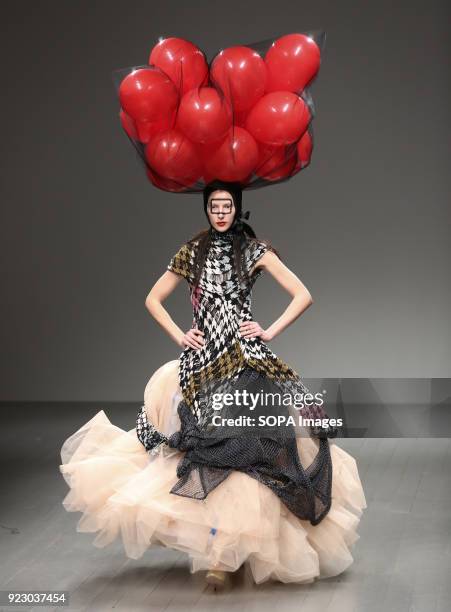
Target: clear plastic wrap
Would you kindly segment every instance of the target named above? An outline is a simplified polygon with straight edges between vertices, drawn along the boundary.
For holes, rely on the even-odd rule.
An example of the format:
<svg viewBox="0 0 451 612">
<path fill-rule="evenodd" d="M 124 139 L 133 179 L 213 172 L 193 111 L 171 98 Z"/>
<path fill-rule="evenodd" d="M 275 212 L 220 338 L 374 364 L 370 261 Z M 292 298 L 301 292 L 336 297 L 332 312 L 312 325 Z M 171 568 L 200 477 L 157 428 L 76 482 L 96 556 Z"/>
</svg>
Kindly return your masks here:
<svg viewBox="0 0 451 612">
<path fill-rule="evenodd" d="M 180 193 L 201 192 L 207 184 L 216 179 L 240 183 L 243 189 L 254 189 L 288 180 L 310 164 L 314 141 L 312 123 L 315 116 L 315 109 L 310 89 L 318 74 L 325 42 L 325 33 L 320 30 L 283 35 L 277 38 L 220 49 L 209 62 L 204 52 L 191 42 L 177 37 L 161 38 L 151 51 L 147 64 L 114 70 L 113 79 L 120 105 L 119 118 L 123 129 L 142 160 L 149 182 L 162 190 Z"/>
</svg>

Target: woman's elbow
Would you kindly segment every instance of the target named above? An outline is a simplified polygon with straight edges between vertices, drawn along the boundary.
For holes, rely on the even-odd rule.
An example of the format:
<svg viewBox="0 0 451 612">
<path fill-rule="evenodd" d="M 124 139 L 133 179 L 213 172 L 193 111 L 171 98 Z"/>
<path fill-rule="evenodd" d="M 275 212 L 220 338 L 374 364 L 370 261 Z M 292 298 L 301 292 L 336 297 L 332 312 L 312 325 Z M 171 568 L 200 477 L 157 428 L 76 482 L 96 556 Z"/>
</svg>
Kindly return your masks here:
<svg viewBox="0 0 451 612">
<path fill-rule="evenodd" d="M 308 290 L 304 290 L 300 295 L 303 302 L 305 302 L 307 306 L 308 307 L 312 305 L 314 301 L 312 296 L 310 292 Z"/>
<path fill-rule="evenodd" d="M 299 305 L 302 311 L 304 310 L 313 304 L 313 299 L 309 291 L 304 289 L 301 290 L 295 294 L 294 299 Z"/>
<path fill-rule="evenodd" d="M 158 300 L 153 296 L 154 295 L 148 294 L 145 300 L 145 306 L 147 310 L 151 313 L 153 312 L 155 306 L 158 302 Z"/>
</svg>

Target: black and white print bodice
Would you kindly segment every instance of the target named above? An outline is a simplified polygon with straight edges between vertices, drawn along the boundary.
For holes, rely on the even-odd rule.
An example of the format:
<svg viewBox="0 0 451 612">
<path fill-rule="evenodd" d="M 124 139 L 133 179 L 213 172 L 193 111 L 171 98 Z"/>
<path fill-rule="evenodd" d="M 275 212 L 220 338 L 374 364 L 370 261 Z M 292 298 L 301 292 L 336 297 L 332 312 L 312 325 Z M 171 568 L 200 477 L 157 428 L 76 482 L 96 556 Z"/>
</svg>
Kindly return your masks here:
<svg viewBox="0 0 451 612">
<path fill-rule="evenodd" d="M 254 268 L 257 262 L 270 247 L 265 242 L 255 239 L 247 239 L 242 252 L 245 276 L 239 279 L 234 266 L 233 251 L 233 235 L 229 232 L 218 232 L 212 228 L 212 240 L 197 287 L 193 286 L 196 243 L 185 243 L 172 258 L 167 269 L 182 275 L 189 283 L 193 315 L 192 326 L 204 331 L 204 344 L 201 349 L 185 348 L 180 356 L 180 384 L 184 398 L 200 420 L 202 413 L 200 397 L 203 384 L 215 378 L 218 382 L 235 378 L 249 364 L 262 361 L 270 356 L 276 357 L 259 338 L 246 338 L 241 336 L 239 323 L 252 319 L 252 288 L 255 281 L 263 272 L 263 268 Z"/>
</svg>

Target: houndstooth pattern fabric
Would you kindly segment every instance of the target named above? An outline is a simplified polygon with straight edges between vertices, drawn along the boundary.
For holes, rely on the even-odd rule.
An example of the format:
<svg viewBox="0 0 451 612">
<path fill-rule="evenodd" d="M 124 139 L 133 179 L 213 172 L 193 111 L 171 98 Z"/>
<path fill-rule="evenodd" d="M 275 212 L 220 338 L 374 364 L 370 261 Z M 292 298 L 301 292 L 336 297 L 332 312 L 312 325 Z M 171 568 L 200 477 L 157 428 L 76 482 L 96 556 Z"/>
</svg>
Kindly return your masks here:
<svg viewBox="0 0 451 612">
<path fill-rule="evenodd" d="M 187 346 L 180 356 L 180 384 L 185 402 L 189 405 L 200 424 L 211 417 L 211 411 L 206 412 L 205 396 L 215 392 L 225 392 L 246 368 L 250 367 L 278 382 L 283 393 L 289 393 L 294 397 L 309 392 L 298 374 L 282 360 L 259 338 L 244 338 L 240 332 L 240 321 L 252 321 L 252 288 L 257 278 L 263 273 L 263 269 L 255 267 L 258 261 L 272 247 L 257 239 L 248 238 L 241 255 L 247 277 L 240 281 L 233 266 L 233 238 L 230 232 L 218 232 L 212 228 L 212 242 L 197 289 L 193 287 L 195 254 L 199 241 L 183 244 L 166 268 L 181 275 L 188 281 L 193 311 L 193 326 L 203 331 L 205 343 L 199 351 Z M 328 418 L 325 412 L 317 403 L 299 410 L 303 417 L 317 419 Z M 338 433 L 335 428 L 312 427 L 311 432 L 318 437 L 334 437 Z"/>
<path fill-rule="evenodd" d="M 167 436 L 158 431 L 148 418 L 144 404 L 139 410 L 136 421 L 136 432 L 139 440 L 151 455 L 156 455 L 161 444 L 167 444 L 168 440 Z"/>
</svg>

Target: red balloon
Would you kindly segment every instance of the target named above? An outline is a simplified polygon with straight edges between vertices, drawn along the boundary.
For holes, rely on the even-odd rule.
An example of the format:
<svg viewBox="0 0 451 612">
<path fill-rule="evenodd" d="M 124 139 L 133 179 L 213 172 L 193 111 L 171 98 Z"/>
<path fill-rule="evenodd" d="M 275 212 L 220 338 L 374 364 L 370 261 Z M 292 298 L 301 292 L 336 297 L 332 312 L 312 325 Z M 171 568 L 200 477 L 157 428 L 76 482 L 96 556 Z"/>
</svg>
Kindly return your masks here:
<svg viewBox="0 0 451 612">
<path fill-rule="evenodd" d="M 143 122 L 137 121 L 136 125 L 138 133 L 138 138 L 140 142 L 144 143 L 148 143 L 151 138 L 155 135 L 162 132 L 167 130 L 173 128 L 175 123 L 175 110 L 171 114 L 164 118 L 157 121 L 151 122 Z"/>
<path fill-rule="evenodd" d="M 205 167 L 204 171 L 209 176 L 225 181 L 239 181 L 248 180 L 250 174 L 253 170 L 258 160 L 258 145 L 252 136 L 245 129 L 235 126 L 229 130 L 225 139 L 216 150 L 210 150 L 209 156 L 205 158 Z"/>
<path fill-rule="evenodd" d="M 267 81 L 266 92 L 285 90 L 300 94 L 315 76 L 320 68 L 320 49 L 313 39 L 302 34 L 289 34 L 277 39 L 270 47 L 265 56 L 265 62 L 267 69 Z"/>
<path fill-rule="evenodd" d="M 295 166 L 297 159 L 295 146 L 290 147 L 282 146 L 265 145 L 259 144 L 259 160 L 255 172 L 256 175 L 267 180 L 278 180 L 290 176 Z"/>
<path fill-rule="evenodd" d="M 147 176 L 151 183 L 157 187 L 163 190 L 173 192 L 182 192 L 186 190 L 186 184 L 173 181 L 169 179 L 165 179 L 160 176 L 149 168 L 147 168 L 146 171 Z"/>
<path fill-rule="evenodd" d="M 194 44 L 184 39 L 175 37 L 170 37 L 162 40 L 154 46 L 150 54 L 148 63 L 157 66 L 166 73 L 177 87 L 181 95 L 194 88 L 206 85 L 208 82 L 208 65 L 203 52 Z"/>
<path fill-rule="evenodd" d="M 164 179 L 170 179 L 186 186 L 193 184 L 201 176 L 202 168 L 195 145 L 188 140 L 178 129 L 171 129 L 153 137 L 146 146 L 145 151 L 146 160 L 154 171 L 155 171 Z"/>
<path fill-rule="evenodd" d="M 214 143 L 200 144 L 196 144 L 197 153 L 202 165 L 203 171 L 202 177 L 206 185 L 207 184 L 217 178 L 207 170 L 207 164 L 209 160 L 222 144 L 226 142 L 227 138 L 228 132 L 227 132 L 226 136 L 219 141 Z"/>
<path fill-rule="evenodd" d="M 216 89 L 209 87 L 204 87 L 191 90 L 184 95 L 181 101 L 178 112 L 177 121 L 177 125 L 189 139 L 198 143 L 209 143 L 217 141 L 225 136 L 232 123 L 232 111 L 229 103 L 226 98 L 221 98 Z"/>
<path fill-rule="evenodd" d="M 239 181 L 238 181 L 244 189 L 248 184 L 249 184 L 252 178 L 253 174 L 252 171 L 248 176 L 243 179 Z"/>
<path fill-rule="evenodd" d="M 119 115 L 122 127 L 127 134 L 131 139 L 138 140 L 138 134 L 137 129 L 135 123 L 131 117 L 121 108 Z"/>
<path fill-rule="evenodd" d="M 307 130 L 303 135 L 297 144 L 297 161 L 296 166 L 294 170 L 295 172 L 305 167 L 310 163 L 311 155 L 313 148 L 313 142 L 310 134 Z"/>
<path fill-rule="evenodd" d="M 120 104 L 127 114 L 137 121 L 158 121 L 167 117 L 173 112 L 176 107 L 178 100 L 178 96 L 176 88 L 168 76 L 155 67 L 135 70 L 125 77 L 121 83 L 119 91 Z"/>
<path fill-rule="evenodd" d="M 173 112 L 171 116 L 166 117 L 158 121 L 150 122 L 135 121 L 121 109 L 120 112 L 120 117 L 123 128 L 129 137 L 143 143 L 147 143 L 155 135 L 163 131 L 166 131 L 174 126 L 175 118 L 175 112 Z"/>
<path fill-rule="evenodd" d="M 229 129 L 225 136 L 220 140 L 212 143 L 208 143 L 204 144 L 200 143 L 196 144 L 196 149 L 200 158 L 205 161 L 209 159 L 213 153 L 215 153 L 220 146 L 226 141 L 229 133 Z"/>
<path fill-rule="evenodd" d="M 297 141 L 307 128 L 311 117 L 309 110 L 303 99 L 291 92 L 283 91 L 278 91 L 267 94 L 261 98 L 251 110 L 247 118 L 245 127 L 256 140 L 265 144 L 280 145 L 286 145 Z"/>
<path fill-rule="evenodd" d="M 172 127 L 170 116 L 159 121 L 152 122 L 134 121 L 122 108 L 120 111 L 120 118 L 123 129 L 131 139 L 139 141 L 143 143 L 147 143 L 153 135 L 166 130 Z"/>
<path fill-rule="evenodd" d="M 235 112 L 233 118 L 234 124 L 240 127 L 245 127 L 246 120 L 248 115 L 248 111 L 244 111 L 242 112 Z"/>
<path fill-rule="evenodd" d="M 213 84 L 221 90 L 231 103 L 234 111 L 239 112 L 245 111 L 252 107 L 265 92 L 266 80 L 266 67 L 264 61 L 256 51 L 244 46 L 235 46 L 221 51 L 213 60 L 210 70 L 210 77 Z"/>
</svg>

